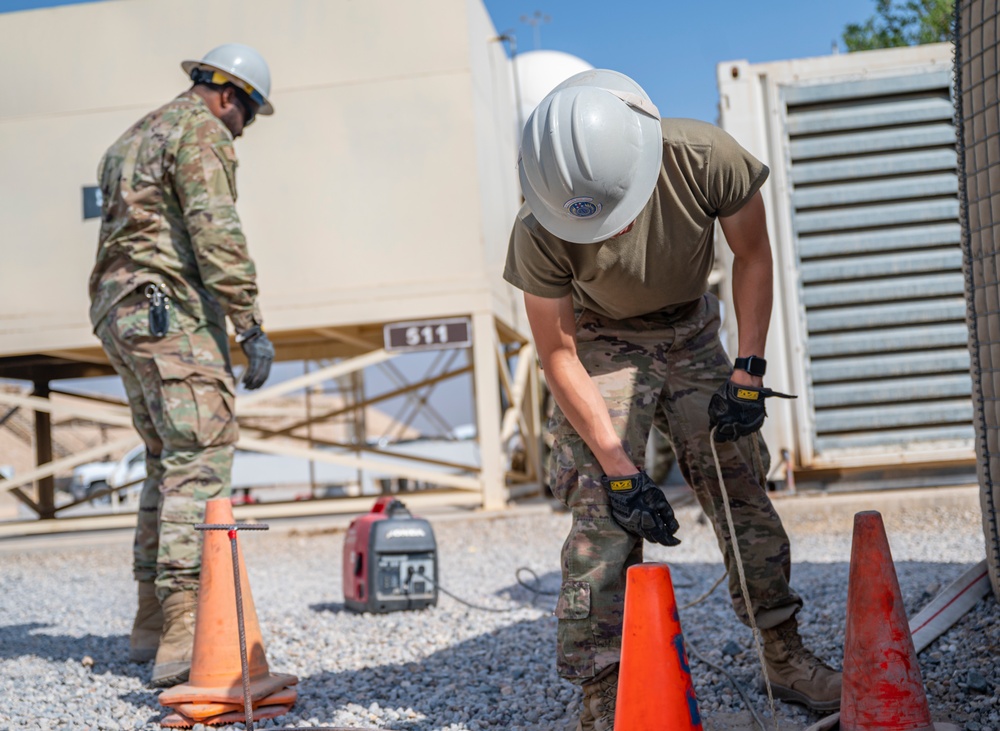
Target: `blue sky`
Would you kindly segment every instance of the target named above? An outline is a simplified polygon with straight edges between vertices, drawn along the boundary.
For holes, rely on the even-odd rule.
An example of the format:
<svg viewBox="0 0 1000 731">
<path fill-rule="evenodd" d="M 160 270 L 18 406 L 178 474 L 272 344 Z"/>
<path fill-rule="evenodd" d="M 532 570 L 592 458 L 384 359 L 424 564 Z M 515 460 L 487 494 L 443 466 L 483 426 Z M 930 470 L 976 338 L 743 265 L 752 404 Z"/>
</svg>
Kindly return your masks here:
<svg viewBox="0 0 1000 731">
<path fill-rule="evenodd" d="M 514 32 L 519 52 L 534 50 L 537 38 L 541 48 L 574 54 L 596 67 L 612 68 L 635 78 L 647 91 L 664 116 L 692 117 L 715 123 L 717 100 L 715 69 L 719 62 L 744 59 L 753 63 L 830 54 L 834 44 L 842 45 L 839 39 L 846 23 L 863 21 L 874 13 L 875 0 L 621 0 L 614 2 L 593 0 L 484 0 L 498 32 Z M 1 12 L 95 0 L 0 0 Z M 535 27 L 521 20 L 534 18 L 537 11 L 544 17 Z"/>
<path fill-rule="evenodd" d="M 537 30 L 541 48 L 571 53 L 596 67 L 611 68 L 630 76 L 643 86 L 664 116 L 691 117 L 716 123 L 718 96 L 714 72 L 719 62 L 744 59 L 754 63 L 831 54 L 834 43 L 844 52 L 841 36 L 846 23 L 863 21 L 875 13 L 875 0 L 621 0 L 609 3 L 592 0 L 484 0 L 498 32 L 514 31 L 519 52 L 534 50 Z M 521 19 L 533 20 L 537 11 L 550 19 L 532 26 Z"/>
</svg>

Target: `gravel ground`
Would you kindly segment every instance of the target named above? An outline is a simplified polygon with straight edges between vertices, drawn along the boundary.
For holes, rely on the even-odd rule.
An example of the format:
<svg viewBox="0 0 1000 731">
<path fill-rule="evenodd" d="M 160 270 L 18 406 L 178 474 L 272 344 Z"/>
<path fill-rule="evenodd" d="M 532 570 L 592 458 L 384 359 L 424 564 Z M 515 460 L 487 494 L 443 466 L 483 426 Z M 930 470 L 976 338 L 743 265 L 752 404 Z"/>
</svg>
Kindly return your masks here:
<svg viewBox="0 0 1000 731">
<path fill-rule="evenodd" d="M 300 697 L 288 715 L 254 725 L 261 729 L 322 727 L 383 728 L 405 731 L 504 729 L 514 731 L 561 729 L 579 710 L 579 691 L 554 674 L 554 596 L 529 592 L 515 578 L 519 566 L 534 570 L 545 593 L 558 588 L 559 550 L 571 518 L 542 504 L 494 516 L 431 518 L 438 543 L 441 586 L 471 603 L 507 611 L 483 612 L 443 594 L 436 607 L 420 611 L 361 616 L 344 610 L 341 583 L 343 531 L 318 524 L 242 534 L 241 540 L 271 671 L 298 674 Z M 0 729 L 157 729 L 162 715 L 155 690 L 145 686 L 151 667 L 125 661 L 134 602 L 127 539 L 120 534 L 110 545 L 38 547 L 4 551 L 0 541 Z M 991 594 L 919 656 L 933 717 L 971 731 L 1000 730 L 1000 611 Z M 979 512 L 957 504 L 938 505 L 921 500 L 922 507 L 883 511 L 906 609 L 912 617 L 938 590 L 984 556 Z M 794 548 L 793 586 L 804 597 L 803 632 L 814 651 L 840 666 L 851 542 L 851 512 L 794 510 L 784 517 Z M 757 691 L 757 670 L 750 632 L 738 623 L 723 589 L 681 614 L 686 640 L 711 661 L 728 669 L 760 713 L 770 718 L 766 695 Z M 718 547 L 698 508 L 679 507 L 682 544 L 677 548 L 648 547 L 647 560 L 670 561 L 679 604 L 700 597 L 722 573 Z M 692 674 L 706 731 L 751 728 L 750 715 L 727 677 L 692 658 Z M 777 703 L 779 728 L 802 729 L 821 718 L 796 706 Z"/>
</svg>

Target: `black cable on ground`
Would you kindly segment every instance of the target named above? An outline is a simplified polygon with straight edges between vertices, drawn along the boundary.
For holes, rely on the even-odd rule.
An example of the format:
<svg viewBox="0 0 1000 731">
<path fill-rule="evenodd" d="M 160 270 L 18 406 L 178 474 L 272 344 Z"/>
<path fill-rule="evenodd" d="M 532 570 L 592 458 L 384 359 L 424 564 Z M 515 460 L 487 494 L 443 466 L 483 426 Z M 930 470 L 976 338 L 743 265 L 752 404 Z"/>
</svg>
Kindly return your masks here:
<svg viewBox="0 0 1000 731">
<path fill-rule="evenodd" d="M 547 590 L 539 588 L 540 579 L 536 572 L 525 566 L 517 568 L 515 574 L 516 581 L 522 587 L 537 596 L 558 596 L 561 592 L 557 590 Z M 423 579 L 436 586 L 439 591 L 462 604 L 474 609 L 495 612 L 506 612 L 515 611 L 522 607 L 497 608 L 478 605 L 461 598 L 449 591 L 436 581 L 425 575 L 421 575 Z M 728 575 L 723 574 L 713 585 L 710 589 L 696 599 L 680 607 L 680 609 L 686 609 L 695 605 L 707 598 Z M 532 582 L 528 584 L 522 577 L 522 573 L 530 574 Z M 679 588 L 685 588 L 694 585 L 692 584 L 674 585 Z"/>
<path fill-rule="evenodd" d="M 699 661 L 720 673 L 726 676 L 735 690 L 740 695 L 761 731 L 767 731 L 765 724 L 758 714 L 750 700 L 740 685 L 732 675 L 722 667 L 710 661 L 706 658 L 698 651 L 696 646 L 688 639 L 685 644 L 693 656 Z"/>
<path fill-rule="evenodd" d="M 714 670 L 726 676 L 730 683 L 743 700 L 755 723 L 760 727 L 761 731 L 767 731 L 762 718 L 758 715 L 749 698 L 735 678 L 726 670 L 713 662 L 700 653 L 694 644 L 689 638 L 685 640 L 685 644 L 695 658 Z M 696 599 L 687 603 L 680 608 L 682 611 L 702 602 L 709 598 L 724 580 L 729 576 L 729 572 L 723 572 L 710 589 Z"/>
<path fill-rule="evenodd" d="M 529 568 L 522 566 L 517 569 L 515 574 L 518 584 L 537 595 L 545 595 L 558 596 L 560 592 L 551 590 L 543 590 L 539 588 L 540 580 L 536 572 Z M 530 573 L 534 580 L 534 585 L 529 585 L 522 580 L 521 572 L 525 572 Z"/>
<path fill-rule="evenodd" d="M 726 676 L 747 707 L 761 731 L 767 731 L 765 725 L 742 688 L 734 677 L 726 670 L 710 661 L 698 651 L 696 646 L 688 638 L 685 643 L 692 655 L 701 662 Z M 681 611 L 694 606 L 708 598 L 727 577 L 728 573 L 724 572 L 707 591 L 694 600 L 680 607 Z"/>
<path fill-rule="evenodd" d="M 539 587 L 540 579 L 535 571 L 527 567 L 521 566 L 515 572 L 516 579 L 519 585 L 536 595 L 544 595 L 557 596 L 560 591 L 544 590 Z M 442 593 L 462 604 L 471 608 L 479 610 L 499 613 L 512 612 L 524 607 L 519 606 L 503 608 L 490 607 L 474 604 L 450 592 L 433 579 L 428 576 L 421 574 L 422 579 L 432 584 Z M 529 573 L 533 579 L 533 584 L 526 583 L 521 577 L 522 572 Z M 409 578 L 405 587 L 407 596 L 409 597 Z"/>
<path fill-rule="evenodd" d="M 464 605 L 477 610 L 499 613 L 503 613 L 512 612 L 522 608 L 518 606 L 513 607 L 501 608 L 488 607 L 472 603 L 463 599 L 452 593 L 443 587 L 436 581 L 425 575 L 422 578 L 432 584 L 442 593 Z"/>
</svg>

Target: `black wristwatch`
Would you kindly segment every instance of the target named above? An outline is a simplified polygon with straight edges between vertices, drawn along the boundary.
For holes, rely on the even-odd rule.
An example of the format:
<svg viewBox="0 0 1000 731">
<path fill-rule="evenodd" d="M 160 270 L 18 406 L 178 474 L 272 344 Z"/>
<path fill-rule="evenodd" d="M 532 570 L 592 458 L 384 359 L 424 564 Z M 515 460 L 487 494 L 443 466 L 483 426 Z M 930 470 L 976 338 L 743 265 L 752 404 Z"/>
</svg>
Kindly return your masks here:
<svg viewBox="0 0 1000 731">
<path fill-rule="evenodd" d="M 755 355 L 751 355 L 745 358 L 736 357 L 735 364 L 735 368 L 745 371 L 751 375 L 761 377 L 765 375 L 767 363 L 765 359 Z"/>
</svg>

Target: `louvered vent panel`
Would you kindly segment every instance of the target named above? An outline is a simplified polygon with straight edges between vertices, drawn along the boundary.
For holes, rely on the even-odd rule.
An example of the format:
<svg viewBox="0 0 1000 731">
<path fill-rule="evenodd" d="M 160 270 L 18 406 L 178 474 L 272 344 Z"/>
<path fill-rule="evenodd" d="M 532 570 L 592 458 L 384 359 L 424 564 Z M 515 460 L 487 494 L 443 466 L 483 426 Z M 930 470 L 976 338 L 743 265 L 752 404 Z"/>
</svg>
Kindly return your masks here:
<svg viewBox="0 0 1000 731">
<path fill-rule="evenodd" d="M 955 139 L 949 70 L 932 73 L 826 84 L 794 85 L 783 87 L 793 190 L 792 215 L 800 263 L 801 299 L 805 309 L 816 453 L 958 441 L 973 443 L 972 412 L 957 194 Z"/>
</svg>

